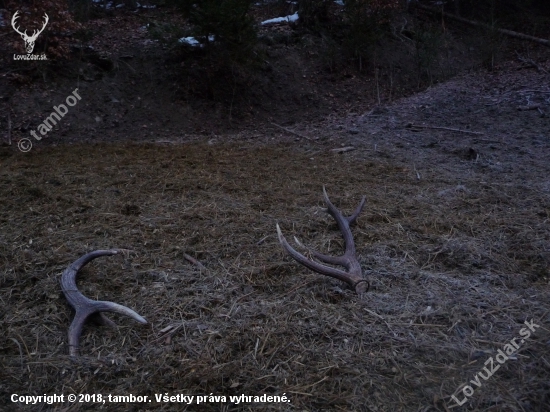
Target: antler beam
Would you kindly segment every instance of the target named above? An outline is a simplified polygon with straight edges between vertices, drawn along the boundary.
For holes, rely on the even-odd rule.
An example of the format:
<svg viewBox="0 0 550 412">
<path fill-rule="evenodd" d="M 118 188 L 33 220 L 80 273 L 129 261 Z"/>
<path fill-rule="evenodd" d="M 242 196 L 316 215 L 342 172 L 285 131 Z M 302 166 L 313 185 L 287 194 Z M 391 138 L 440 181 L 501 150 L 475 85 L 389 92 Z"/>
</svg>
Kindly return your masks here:
<svg viewBox="0 0 550 412">
<path fill-rule="evenodd" d="M 324 186 L 323 187 L 324 199 L 330 213 L 336 221 L 339 228 L 343 235 L 345 246 L 345 253 L 341 256 L 330 256 L 311 250 L 312 255 L 319 260 L 325 263 L 346 267 L 347 271 L 327 266 L 307 258 L 289 245 L 282 233 L 278 224 L 276 225 L 279 239 L 281 244 L 291 257 L 304 266 L 320 274 L 332 277 L 345 282 L 355 289 L 358 294 L 362 294 L 367 292 L 369 288 L 369 284 L 367 280 L 363 278 L 361 267 L 357 259 L 353 237 L 351 231 L 350 226 L 357 218 L 363 209 L 366 199 L 364 196 L 359 205 L 351 216 L 345 217 L 330 201 Z M 296 243 L 301 243 L 295 238 Z"/>
<path fill-rule="evenodd" d="M 113 312 L 128 316 L 143 324 L 148 323 L 145 319 L 131 309 L 113 302 L 103 301 L 95 301 L 88 298 L 79 291 L 76 285 L 76 277 L 80 269 L 93 260 L 102 256 L 109 256 L 117 254 L 119 250 L 113 249 L 111 250 L 98 250 L 88 253 L 69 265 L 63 273 L 61 280 L 61 285 L 63 293 L 70 304 L 75 310 L 75 316 L 73 321 L 70 326 L 68 334 L 70 356 L 79 356 L 79 342 L 81 333 L 86 319 L 92 315 L 97 314 L 102 323 L 114 327 L 117 325 L 101 312 Z"/>
</svg>

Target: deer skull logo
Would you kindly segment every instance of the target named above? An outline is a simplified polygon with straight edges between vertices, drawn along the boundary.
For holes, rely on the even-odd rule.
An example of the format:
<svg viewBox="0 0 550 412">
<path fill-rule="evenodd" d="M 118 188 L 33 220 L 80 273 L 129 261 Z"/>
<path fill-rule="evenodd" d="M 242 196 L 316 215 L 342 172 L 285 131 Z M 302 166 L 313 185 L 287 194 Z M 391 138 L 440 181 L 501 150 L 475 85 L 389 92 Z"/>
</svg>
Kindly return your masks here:
<svg viewBox="0 0 550 412">
<path fill-rule="evenodd" d="M 48 16 L 45 12 L 44 16 L 45 22 L 40 30 L 34 30 L 32 36 L 28 36 L 26 32 L 21 32 L 17 26 L 16 28 L 16 21 L 19 16 L 18 15 L 19 11 L 16 11 L 13 16 L 11 21 L 13 29 L 19 34 L 20 34 L 25 43 L 25 48 L 28 54 L 32 54 L 35 44 L 35 42 L 39 34 L 43 31 L 47 24 L 49 20 Z"/>
</svg>

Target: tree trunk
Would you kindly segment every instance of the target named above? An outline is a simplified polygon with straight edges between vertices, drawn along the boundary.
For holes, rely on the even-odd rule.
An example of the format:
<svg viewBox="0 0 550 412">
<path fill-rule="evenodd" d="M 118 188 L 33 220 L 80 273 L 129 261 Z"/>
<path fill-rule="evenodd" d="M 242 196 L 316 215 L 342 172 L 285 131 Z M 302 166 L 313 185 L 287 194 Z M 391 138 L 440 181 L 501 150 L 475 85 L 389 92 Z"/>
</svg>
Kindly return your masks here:
<svg viewBox="0 0 550 412">
<path fill-rule="evenodd" d="M 479 22 L 467 19 L 457 16 L 453 14 L 447 13 L 437 9 L 417 3 L 415 7 L 435 13 L 442 13 L 444 16 L 473 26 L 487 28 L 492 28 L 486 24 Z M 508 36 L 541 44 L 550 47 L 550 40 L 536 37 L 521 33 L 505 29 L 495 29 L 500 33 L 504 34 Z M 459 0 L 455 0 L 457 4 Z"/>
</svg>

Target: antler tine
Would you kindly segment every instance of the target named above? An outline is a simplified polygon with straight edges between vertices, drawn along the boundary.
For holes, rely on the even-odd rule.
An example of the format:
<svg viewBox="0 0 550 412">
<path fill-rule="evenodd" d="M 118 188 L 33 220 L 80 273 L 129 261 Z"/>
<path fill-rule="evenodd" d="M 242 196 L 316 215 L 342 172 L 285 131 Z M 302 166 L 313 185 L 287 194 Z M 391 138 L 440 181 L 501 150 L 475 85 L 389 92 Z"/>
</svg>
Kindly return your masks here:
<svg viewBox="0 0 550 412">
<path fill-rule="evenodd" d="M 11 24 L 12 22 L 12 26 L 17 33 L 23 36 L 24 35 L 26 35 L 26 29 L 24 33 L 20 31 L 19 32 L 19 27 L 15 27 L 16 23 L 16 19 L 17 20 L 19 16 L 18 15 L 19 11 L 17 11 L 13 14 Z"/>
<path fill-rule="evenodd" d="M 362 210 L 366 201 L 366 196 L 363 197 L 360 203 L 352 215 L 348 217 L 343 216 L 343 214 L 333 205 L 328 196 L 325 188 L 323 185 L 323 192 L 326 205 L 327 203 L 328 211 L 333 217 L 336 221 L 339 228 L 342 233 L 344 239 L 345 247 L 346 252 L 344 256 L 349 254 L 354 256 L 355 252 L 355 247 L 353 237 L 351 232 L 350 225 L 355 222 L 355 221 Z"/>
<path fill-rule="evenodd" d="M 284 248 L 297 262 L 314 271 L 318 273 L 336 278 L 345 282 L 350 282 L 350 278 L 348 273 L 339 269 L 334 268 L 323 265 L 317 262 L 311 260 L 307 258 L 303 255 L 294 249 L 286 240 L 277 222 L 276 226 L 280 243 Z"/>
<path fill-rule="evenodd" d="M 328 208 L 328 212 L 333 216 L 343 236 L 345 245 L 345 253 L 341 256 L 333 256 L 325 255 L 313 250 L 310 250 L 314 257 L 325 263 L 344 266 L 347 271 L 323 265 L 307 258 L 290 246 L 283 235 L 278 223 L 276 226 L 280 243 L 289 254 L 293 258 L 299 263 L 318 273 L 344 281 L 354 288 L 358 294 L 366 293 L 369 288 L 369 283 L 363 278 L 361 268 L 356 256 L 354 241 L 351 233 L 350 224 L 354 222 L 363 209 L 366 199 L 364 197 L 354 212 L 350 217 L 345 217 L 330 201 L 326 192 L 325 187 L 323 187 L 324 198 Z"/>
<path fill-rule="evenodd" d="M 359 204 L 355 210 L 352 215 L 346 218 L 348 221 L 350 225 L 354 223 L 359 215 L 362 211 L 366 202 L 366 196 L 363 196 L 363 197 Z"/>
<path fill-rule="evenodd" d="M 63 273 L 61 280 L 61 285 L 63 293 L 70 304 L 75 310 L 75 316 L 73 321 L 70 326 L 68 334 L 69 342 L 69 350 L 70 356 L 78 356 L 79 352 L 79 341 L 83 326 L 87 318 L 93 314 L 98 314 L 103 323 L 112 326 L 117 326 L 101 312 L 113 312 L 128 316 L 143 324 L 148 323 L 145 319 L 131 309 L 122 305 L 113 302 L 103 301 L 95 301 L 88 298 L 79 291 L 76 285 L 76 277 L 80 269 L 90 262 L 98 257 L 115 255 L 123 250 L 115 249 L 109 250 L 98 250 L 88 253 L 69 265 Z"/>
<path fill-rule="evenodd" d="M 36 36 L 37 36 L 41 33 L 42 33 L 46 26 L 49 21 L 49 18 L 47 14 L 45 12 L 44 15 L 44 20 L 45 20 L 41 29 L 37 29 L 37 33 Z"/>
</svg>

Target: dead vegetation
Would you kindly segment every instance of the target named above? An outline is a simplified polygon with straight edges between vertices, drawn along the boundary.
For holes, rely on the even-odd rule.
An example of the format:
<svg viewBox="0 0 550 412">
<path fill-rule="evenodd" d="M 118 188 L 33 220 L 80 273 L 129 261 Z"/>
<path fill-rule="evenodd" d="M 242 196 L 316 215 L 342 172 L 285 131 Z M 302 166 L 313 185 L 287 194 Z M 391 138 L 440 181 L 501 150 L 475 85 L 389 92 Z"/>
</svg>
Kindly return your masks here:
<svg viewBox="0 0 550 412">
<path fill-rule="evenodd" d="M 328 150 L 289 150 L 288 146 L 238 142 L 219 145 L 195 143 L 173 146 L 122 144 L 54 147 L 2 158 L 0 192 L 2 335 L 0 339 L 2 374 L 0 393 L 5 400 L 11 394 L 96 393 L 122 395 L 184 394 L 189 395 L 288 395 L 291 404 L 243 404 L 217 403 L 187 406 L 180 404 L 105 404 L 104 410 L 278 410 L 443 410 L 455 402 L 450 399 L 505 344 L 518 335 L 524 321 L 534 319 L 541 327 L 498 372 L 478 389 L 466 405 L 477 410 L 541 410 L 548 404 L 549 293 L 548 289 L 549 195 L 524 184 L 483 183 L 474 177 L 461 179 L 460 186 L 446 175 L 418 180 L 408 167 L 387 161 L 381 153 L 367 161 L 364 150 L 337 155 Z M 324 183 L 343 212 L 351 213 L 360 194 L 367 194 L 367 205 L 353 230 L 361 266 L 374 281 L 370 291 L 361 298 L 339 281 L 313 274 L 286 258 L 276 238 L 275 222 L 320 251 L 338 255 L 343 248 L 340 235 L 318 196 Z M 81 356 L 73 360 L 68 356 L 67 331 L 73 315 L 60 291 L 60 273 L 85 251 L 113 247 L 136 250 L 134 255 L 95 261 L 82 270 L 79 287 L 90 298 L 113 301 L 131 307 L 150 323 L 142 326 L 124 317 L 117 317 L 118 330 L 87 325 L 81 338 Z M 39 410 L 97 410 L 99 405 L 85 404 L 41 405 Z M 205 270 L 185 259 L 189 255 L 205 266 Z M 11 404 L 8 410 L 26 410 L 18 404 Z"/>
<path fill-rule="evenodd" d="M 261 92 L 246 104 L 248 120 L 224 128 L 225 114 L 219 106 L 198 104 L 191 93 L 185 104 L 172 98 L 180 91 L 158 64 L 139 66 L 164 54 L 155 44 L 148 49 L 141 33 L 136 44 L 125 38 L 113 41 L 126 27 L 100 20 L 101 44 L 116 54 L 129 44 L 141 53 L 120 64 L 114 72 L 88 77 L 69 76 L 58 88 L 22 88 L 5 103 L 6 142 L 24 137 L 78 81 L 87 101 L 28 153 L 19 153 L 15 144 L 0 146 L 0 378 L 0 410 L 78 411 L 91 410 L 126 411 L 164 410 L 236 411 L 261 410 L 302 411 L 550 411 L 550 293 L 549 288 L 550 228 L 549 98 L 547 49 L 510 54 L 510 60 L 490 73 L 475 72 L 399 101 L 396 83 L 414 84 L 414 70 L 390 64 L 372 79 L 344 73 L 327 75 L 292 49 L 299 47 L 279 42 L 270 50 L 274 73 L 268 90 L 281 90 L 271 96 Z M 362 195 L 368 200 L 352 231 L 358 260 L 372 288 L 361 297 L 340 281 L 312 273 L 288 258 L 277 240 L 276 223 L 315 250 L 338 257 L 345 250 L 341 235 L 321 200 L 323 184 L 344 216 L 352 213 Z M 88 298 L 115 302 L 133 309 L 147 320 L 147 326 L 115 315 L 116 330 L 87 323 L 81 336 L 79 357 L 70 357 L 67 333 L 74 315 L 60 288 L 61 275 L 70 263 L 89 251 L 114 248 L 133 250 L 132 254 L 99 259 L 83 268 L 77 285 Z M 148 396 L 152 403 L 72 403 L 25 406 L 9 402 L 12 395 L 88 394 Z M 156 403 L 155 394 L 288 396 L 290 403 Z M 531 320 L 539 326 L 501 368 L 477 387 L 471 381 Z M 460 43 L 448 62 L 465 64 L 477 50 L 462 50 Z M 451 396 L 462 401 L 464 384 L 476 390 L 460 409 Z M 144 25 L 133 12 L 127 21 L 136 28 Z M 432 65 L 419 67 L 433 75 Z"/>
</svg>

